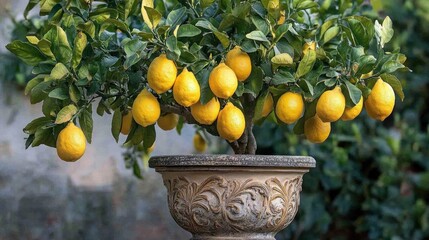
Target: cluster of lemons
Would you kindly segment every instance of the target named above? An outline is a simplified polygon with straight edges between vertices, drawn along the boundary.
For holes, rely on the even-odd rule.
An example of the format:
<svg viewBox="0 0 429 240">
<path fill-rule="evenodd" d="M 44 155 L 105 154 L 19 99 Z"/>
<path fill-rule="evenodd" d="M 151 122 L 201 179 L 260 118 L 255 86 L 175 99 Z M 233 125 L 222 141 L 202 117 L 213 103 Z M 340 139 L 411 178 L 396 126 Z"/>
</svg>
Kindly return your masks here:
<svg viewBox="0 0 429 240">
<path fill-rule="evenodd" d="M 231 142 L 240 138 L 245 130 L 246 122 L 243 112 L 230 101 L 221 109 L 220 99 L 229 99 L 237 89 L 239 81 L 244 81 L 251 75 L 252 65 L 249 55 L 237 46 L 227 53 L 225 61 L 216 66 L 211 72 L 209 78 L 209 87 L 215 96 L 205 104 L 200 103 L 200 86 L 194 74 L 185 67 L 179 75 L 175 63 L 163 53 L 152 61 L 148 69 L 147 76 L 148 86 L 157 94 L 162 94 L 172 89 L 174 100 L 183 107 L 189 108 L 194 119 L 201 125 L 212 125 L 216 120 L 216 125 L 219 136 Z M 346 107 L 346 101 L 340 87 L 336 85 L 334 89 L 325 91 L 320 97 L 317 102 L 315 115 L 308 118 L 304 124 L 304 133 L 307 139 L 314 143 L 324 142 L 329 136 L 331 129 L 331 123 L 340 119 L 347 121 L 354 119 L 361 113 L 364 103 L 363 97 L 354 107 Z M 130 131 L 133 118 L 140 125 L 144 127 L 157 123 L 160 128 L 167 131 L 176 128 L 180 117 L 174 113 L 168 113 L 162 116 L 159 100 L 145 87 L 139 94 L 134 101 L 131 109 L 122 118 L 121 133 L 127 135 Z M 379 120 L 383 120 L 392 113 L 395 101 L 395 97 L 392 87 L 379 78 L 365 102 L 365 107 L 370 117 Z M 57 151 L 60 158 L 66 161 L 75 161 L 83 155 L 86 145 L 86 140 L 82 130 L 70 122 L 60 133 L 57 140 Z M 275 108 L 275 113 L 278 119 L 286 124 L 293 124 L 304 115 L 304 102 L 302 94 L 288 91 L 278 98 Z M 265 100 L 262 111 L 262 116 L 267 117 L 274 109 L 274 99 L 270 92 Z M 204 152 L 207 146 L 204 138 L 197 132 L 194 138 L 194 145 L 197 151 Z M 303 45 L 303 55 L 316 48 L 315 41 Z"/>
</svg>

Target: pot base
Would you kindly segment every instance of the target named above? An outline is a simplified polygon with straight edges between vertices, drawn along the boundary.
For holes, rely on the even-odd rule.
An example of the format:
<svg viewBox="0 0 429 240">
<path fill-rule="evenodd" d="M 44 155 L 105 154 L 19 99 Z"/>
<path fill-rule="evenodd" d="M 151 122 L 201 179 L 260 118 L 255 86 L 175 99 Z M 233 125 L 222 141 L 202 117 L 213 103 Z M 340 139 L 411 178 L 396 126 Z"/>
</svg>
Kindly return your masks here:
<svg viewBox="0 0 429 240">
<path fill-rule="evenodd" d="M 228 235 L 220 236 L 196 235 L 195 235 L 189 240 L 275 240 L 274 236 L 271 234 L 253 234 L 249 233 L 247 234 L 243 234 L 235 236 Z"/>
</svg>

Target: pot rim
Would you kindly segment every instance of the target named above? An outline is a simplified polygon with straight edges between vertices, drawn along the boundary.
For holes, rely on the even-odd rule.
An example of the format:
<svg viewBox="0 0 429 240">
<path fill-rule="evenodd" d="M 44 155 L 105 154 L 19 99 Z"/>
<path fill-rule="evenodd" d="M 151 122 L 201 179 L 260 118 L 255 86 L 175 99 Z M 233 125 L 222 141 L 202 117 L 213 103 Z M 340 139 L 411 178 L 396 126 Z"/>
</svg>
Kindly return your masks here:
<svg viewBox="0 0 429 240">
<path fill-rule="evenodd" d="M 149 167 L 153 168 L 164 167 L 226 167 L 266 167 L 295 168 L 315 168 L 316 162 L 314 158 L 309 156 L 298 156 L 276 155 L 229 155 L 225 154 L 221 155 L 211 154 L 191 154 L 187 155 L 176 155 L 154 156 L 149 160 Z"/>
</svg>

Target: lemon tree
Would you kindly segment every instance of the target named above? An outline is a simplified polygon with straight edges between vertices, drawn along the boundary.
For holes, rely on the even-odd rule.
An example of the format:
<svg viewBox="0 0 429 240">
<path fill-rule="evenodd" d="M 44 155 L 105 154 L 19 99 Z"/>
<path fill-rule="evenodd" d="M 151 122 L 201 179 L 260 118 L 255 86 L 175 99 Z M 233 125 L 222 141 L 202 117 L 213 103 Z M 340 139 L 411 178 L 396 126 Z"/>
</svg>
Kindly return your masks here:
<svg viewBox="0 0 429 240">
<path fill-rule="evenodd" d="M 25 9 L 24 16 L 37 9 L 39 15 L 45 19 L 43 29 L 34 33 L 29 32 L 25 41 L 15 40 L 7 45 L 7 49 L 33 68 L 33 77 L 24 90 L 32 104 L 41 103 L 41 116 L 28 124 L 23 130 L 29 135 L 25 146 L 47 145 L 58 149 L 60 158 L 71 160 L 78 158 L 87 145 L 78 142 L 79 152 L 74 153 L 74 147 L 62 144 L 63 140 L 77 135 L 90 143 L 94 124 L 93 114 L 112 118 L 111 131 L 114 139 L 118 142 L 120 133 L 127 135 L 123 145 L 131 150 L 126 156 L 127 166 L 133 167 L 135 175 L 140 175 L 137 156 L 153 147 L 156 139 L 155 124 L 166 130 L 176 129 L 179 134 L 184 124 L 194 124 L 199 137 L 207 133 L 225 138 L 236 154 L 255 154 L 257 143 L 252 131 L 254 125 L 269 121 L 283 125 L 290 125 L 289 129 L 315 143 L 323 142 L 328 136 L 335 121 L 347 121 L 355 119 L 365 109 L 371 119 L 384 120 L 393 110 L 396 96 L 403 100 L 402 84 L 395 76 L 396 71 L 410 71 L 405 65 L 406 57 L 388 45 L 394 34 L 390 18 L 375 19 L 364 11 L 369 7 L 364 1 L 272 0 L 255 1 L 223 0 L 129 0 L 123 1 L 103 0 L 99 2 L 72 0 L 31 0 Z M 63 151 L 73 151 L 73 158 L 63 157 Z M 72 126 L 74 131 L 67 130 Z"/>
</svg>

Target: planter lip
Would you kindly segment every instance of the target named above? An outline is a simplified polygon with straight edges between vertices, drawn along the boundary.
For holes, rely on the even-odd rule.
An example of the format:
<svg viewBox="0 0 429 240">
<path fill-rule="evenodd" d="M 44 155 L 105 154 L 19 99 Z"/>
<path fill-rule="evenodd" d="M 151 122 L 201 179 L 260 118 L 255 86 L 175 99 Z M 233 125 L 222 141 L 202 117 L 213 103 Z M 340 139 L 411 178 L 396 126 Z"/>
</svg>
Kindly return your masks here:
<svg viewBox="0 0 429 240">
<path fill-rule="evenodd" d="M 149 167 L 153 168 L 164 167 L 241 167 L 264 167 L 268 168 L 272 167 L 281 168 L 313 168 L 316 166 L 316 162 L 314 158 L 309 156 L 298 156 L 276 155 L 230 155 L 222 154 L 224 155 L 196 154 L 191 154 L 189 155 L 176 155 L 154 156 L 149 160 Z"/>
</svg>

